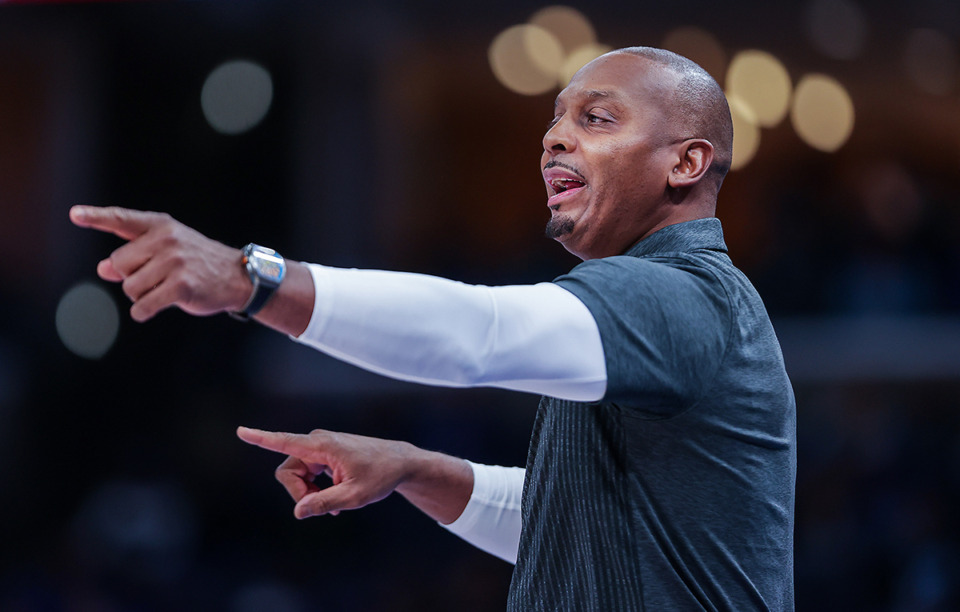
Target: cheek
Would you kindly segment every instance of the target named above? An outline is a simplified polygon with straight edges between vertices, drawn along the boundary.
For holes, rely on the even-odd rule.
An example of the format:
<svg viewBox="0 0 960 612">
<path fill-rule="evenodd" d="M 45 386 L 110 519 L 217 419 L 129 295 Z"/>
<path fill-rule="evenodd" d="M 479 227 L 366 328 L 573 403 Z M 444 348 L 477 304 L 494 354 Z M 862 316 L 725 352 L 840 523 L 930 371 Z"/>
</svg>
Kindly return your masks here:
<svg viewBox="0 0 960 612">
<path fill-rule="evenodd" d="M 635 145 L 622 144 L 618 146 L 607 146 L 603 152 L 605 171 L 605 182 L 608 187 L 616 186 L 618 188 L 630 187 L 641 178 L 641 169 L 650 167 L 653 160 L 646 150 Z"/>
<path fill-rule="evenodd" d="M 661 183 L 665 187 L 669 172 L 665 169 L 667 165 L 663 156 L 659 156 L 647 151 L 625 151 L 620 158 L 620 162 L 614 179 L 618 185 L 624 192 L 633 193 L 644 193 Z"/>
<path fill-rule="evenodd" d="M 617 203 L 635 198 L 635 194 L 642 192 L 642 178 L 634 168 L 625 165 L 615 169 L 606 175 L 598 193 L 602 198 L 605 208 L 617 208 Z"/>
</svg>

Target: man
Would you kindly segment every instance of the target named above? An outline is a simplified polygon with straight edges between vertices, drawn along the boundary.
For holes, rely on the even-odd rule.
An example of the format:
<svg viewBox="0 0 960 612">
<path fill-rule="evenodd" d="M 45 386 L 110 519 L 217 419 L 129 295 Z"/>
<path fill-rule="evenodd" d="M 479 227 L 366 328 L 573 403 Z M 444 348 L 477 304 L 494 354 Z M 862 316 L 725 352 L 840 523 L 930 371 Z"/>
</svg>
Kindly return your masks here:
<svg viewBox="0 0 960 612">
<path fill-rule="evenodd" d="M 476 287 L 420 275 L 337 269 L 290 262 L 283 282 L 280 257 L 248 247 L 242 255 L 157 213 L 78 207 L 70 213 L 77 224 L 113 232 L 130 241 L 97 266 L 102 278 L 122 282 L 135 319 L 143 321 L 172 304 L 195 315 L 237 310 L 330 354 L 366 368 L 403 379 L 450 386 L 494 386 L 542 394 L 525 470 L 480 466 L 396 442 L 318 431 L 307 436 L 238 429 L 243 440 L 290 455 L 276 473 L 296 501 L 299 518 L 366 505 L 396 490 L 460 536 L 516 564 L 509 597 L 509 610 L 784 610 L 793 609 L 792 546 L 795 469 L 795 403 L 776 337 L 759 296 L 728 258 L 714 206 L 732 155 L 732 121 L 721 89 L 701 68 L 674 53 L 648 48 L 629 48 L 606 54 L 581 69 L 556 99 L 554 119 L 544 138 L 541 163 L 551 215 L 546 232 L 585 262 L 551 283 L 514 287 Z M 330 473 L 335 486 L 318 492 L 311 479 L 320 472 Z"/>
</svg>

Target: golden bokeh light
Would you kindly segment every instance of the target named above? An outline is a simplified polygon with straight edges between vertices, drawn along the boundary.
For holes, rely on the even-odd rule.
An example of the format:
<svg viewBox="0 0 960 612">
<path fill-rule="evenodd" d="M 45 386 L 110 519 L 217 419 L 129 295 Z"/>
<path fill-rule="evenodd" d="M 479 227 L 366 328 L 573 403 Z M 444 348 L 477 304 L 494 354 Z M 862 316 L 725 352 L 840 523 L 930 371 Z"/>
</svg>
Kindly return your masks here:
<svg viewBox="0 0 960 612">
<path fill-rule="evenodd" d="M 561 44 L 554 35 L 541 27 L 529 24 L 514 25 L 500 33 L 493 41 L 489 49 L 488 56 L 492 71 L 500 83 L 512 91 L 525 95 L 536 95 L 546 93 L 556 86 L 558 72 L 564 61 L 564 54 Z"/>
<path fill-rule="evenodd" d="M 727 63 L 727 56 L 721 44 L 711 33 L 701 28 L 693 26 L 685 26 L 673 30 L 667 34 L 662 43 L 663 48 L 679 54 L 697 63 L 719 82 L 722 82 Z"/>
<path fill-rule="evenodd" d="M 757 123 L 757 118 L 751 107 L 739 98 L 728 93 L 727 97 L 733 123 L 734 134 L 733 145 L 733 156 L 731 164 L 731 170 L 736 170 L 745 167 L 754 157 L 759 147 L 760 141 L 760 129 Z"/>
<path fill-rule="evenodd" d="M 593 44 L 585 45 L 575 50 L 567 56 L 559 72 L 559 84 L 561 88 L 566 86 L 575 73 L 582 67 L 594 59 L 612 50 L 610 46 L 594 43 Z"/>
<path fill-rule="evenodd" d="M 852 132 L 854 125 L 855 112 L 852 100 L 844 87 L 833 78 L 822 74 L 810 74 L 803 77 L 798 83 L 794 97 L 791 113 L 791 120 L 795 130 L 802 140 L 812 147 L 825 152 L 833 152 L 845 144 Z"/>
<path fill-rule="evenodd" d="M 728 95 L 732 95 L 752 110 L 758 125 L 765 127 L 776 126 L 788 113 L 792 87 L 789 75 L 783 64 L 774 56 L 766 52 L 758 50 L 748 50 L 738 53 L 732 60 L 726 76 L 726 88 Z"/>
<path fill-rule="evenodd" d="M 583 14 L 572 7 L 556 5 L 546 7 L 538 11 L 529 19 L 528 24 L 540 27 L 554 35 L 559 42 L 565 54 L 569 55 L 578 49 L 596 42 L 594 27 Z"/>
</svg>

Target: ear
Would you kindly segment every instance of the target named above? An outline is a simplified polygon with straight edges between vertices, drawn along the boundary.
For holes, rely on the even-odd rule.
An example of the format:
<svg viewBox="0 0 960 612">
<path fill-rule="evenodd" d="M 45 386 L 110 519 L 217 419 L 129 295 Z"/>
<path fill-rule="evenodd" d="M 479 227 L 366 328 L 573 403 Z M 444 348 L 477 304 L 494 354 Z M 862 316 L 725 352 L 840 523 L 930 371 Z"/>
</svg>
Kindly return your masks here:
<svg viewBox="0 0 960 612">
<path fill-rule="evenodd" d="M 677 163 L 672 170 L 668 178 L 668 184 L 671 188 L 678 189 L 690 188 L 696 184 L 706 173 L 712 164 L 714 155 L 714 147 L 709 141 L 701 139 L 688 139 L 679 144 Z"/>
</svg>

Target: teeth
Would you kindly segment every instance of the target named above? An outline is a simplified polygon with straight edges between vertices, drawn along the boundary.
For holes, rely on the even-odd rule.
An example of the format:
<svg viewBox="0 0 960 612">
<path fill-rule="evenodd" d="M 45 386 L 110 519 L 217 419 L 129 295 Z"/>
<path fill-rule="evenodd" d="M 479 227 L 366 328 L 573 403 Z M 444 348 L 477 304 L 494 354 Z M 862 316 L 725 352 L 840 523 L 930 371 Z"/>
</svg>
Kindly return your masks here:
<svg viewBox="0 0 960 612">
<path fill-rule="evenodd" d="M 551 183 L 555 190 L 561 192 L 576 186 L 582 186 L 585 184 L 581 181 L 576 179 L 564 178 L 554 179 Z M 575 185 L 571 185 L 572 182 Z"/>
</svg>

